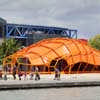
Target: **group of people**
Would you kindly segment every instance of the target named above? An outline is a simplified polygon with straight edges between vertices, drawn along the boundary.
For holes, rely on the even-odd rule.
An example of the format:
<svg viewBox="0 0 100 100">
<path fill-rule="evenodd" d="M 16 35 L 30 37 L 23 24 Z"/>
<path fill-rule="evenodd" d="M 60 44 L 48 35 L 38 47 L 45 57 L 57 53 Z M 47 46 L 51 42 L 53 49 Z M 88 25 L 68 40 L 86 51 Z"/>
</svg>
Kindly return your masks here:
<svg viewBox="0 0 100 100">
<path fill-rule="evenodd" d="M 35 72 L 31 72 L 30 75 L 30 80 L 33 80 L 34 75 L 35 76 L 35 80 L 40 80 L 40 75 L 38 67 L 36 67 L 35 70 Z M 21 80 L 21 77 L 23 76 L 25 77 L 23 77 L 25 81 L 27 77 L 27 73 L 25 72 L 22 74 L 20 70 L 18 73 L 19 80 Z M 17 67 L 13 68 L 13 73 L 12 74 L 15 81 L 16 78 L 16 68 Z"/>
<path fill-rule="evenodd" d="M 33 80 L 33 78 L 36 80 L 40 80 L 40 73 L 39 73 L 39 70 L 38 67 L 35 67 L 35 71 L 34 72 L 32 71 L 32 72 L 30 72 L 29 76 L 30 76 L 30 80 Z M 21 71 L 18 71 L 18 77 L 20 81 L 22 79 L 22 75 L 25 81 L 27 79 L 27 73 L 25 72 L 23 73 Z M 60 80 L 60 70 L 58 68 L 55 68 L 55 76 L 54 76 L 54 80 Z M 13 67 L 12 75 L 14 80 L 16 80 L 16 75 L 17 74 L 16 71 L 17 71 L 17 67 L 15 66 L 15 67 Z M 7 73 L 6 72 L 4 73 L 4 80 L 7 80 Z M 35 78 L 34 78 L 35 77 Z"/>
</svg>

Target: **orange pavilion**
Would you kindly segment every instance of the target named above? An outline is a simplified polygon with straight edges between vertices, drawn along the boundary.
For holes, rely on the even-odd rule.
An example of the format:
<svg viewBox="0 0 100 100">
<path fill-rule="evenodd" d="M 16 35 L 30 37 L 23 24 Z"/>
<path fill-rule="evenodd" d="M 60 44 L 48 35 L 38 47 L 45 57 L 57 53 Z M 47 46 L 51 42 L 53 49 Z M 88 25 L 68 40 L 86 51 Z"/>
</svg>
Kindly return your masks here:
<svg viewBox="0 0 100 100">
<path fill-rule="evenodd" d="M 30 72 L 31 71 L 37 66 L 39 67 L 39 71 L 42 73 L 51 73 L 53 72 L 55 67 L 59 68 L 59 70 L 63 73 L 83 73 L 90 72 L 100 72 L 100 52 L 94 49 L 85 43 L 81 41 L 76 39 L 62 38 L 51 38 L 49 39 L 45 39 L 20 50 L 12 55 L 8 56 L 9 57 L 4 58 L 3 63 L 3 67 L 7 66 L 7 65 L 11 68 L 16 65 L 18 69 L 18 70 Z"/>
</svg>

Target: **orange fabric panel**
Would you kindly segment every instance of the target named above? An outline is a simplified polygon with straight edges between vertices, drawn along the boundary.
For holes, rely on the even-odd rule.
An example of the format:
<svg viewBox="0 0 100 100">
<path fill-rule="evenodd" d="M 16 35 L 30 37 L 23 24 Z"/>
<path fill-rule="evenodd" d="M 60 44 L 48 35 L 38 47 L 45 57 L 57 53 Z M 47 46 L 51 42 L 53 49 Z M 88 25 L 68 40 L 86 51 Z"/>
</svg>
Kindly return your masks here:
<svg viewBox="0 0 100 100">
<path fill-rule="evenodd" d="M 43 55 L 48 52 L 49 52 L 49 49 L 41 46 L 37 47 L 34 47 L 28 50 L 27 53 L 32 52 L 32 51 L 37 53 L 41 55 Z"/>
<path fill-rule="evenodd" d="M 42 58 L 36 55 L 32 54 L 28 54 L 23 56 L 23 57 L 27 58 L 25 57 L 29 58 L 30 63 L 33 65 L 43 65 L 44 63 Z"/>
<path fill-rule="evenodd" d="M 77 42 L 76 43 L 79 49 L 81 54 L 86 54 L 87 52 L 85 48 L 84 49 L 84 44 Z"/>
<path fill-rule="evenodd" d="M 86 61 L 90 64 L 95 64 L 94 57 L 94 56 L 95 55 L 91 54 L 89 55 L 88 56 L 88 61 Z"/>
<path fill-rule="evenodd" d="M 75 55 L 77 56 L 73 56 L 73 60 L 74 64 L 80 62 L 81 62 L 81 56 L 79 55 Z"/>
<path fill-rule="evenodd" d="M 95 64 L 96 65 L 100 65 L 100 56 L 94 56 Z"/>
<path fill-rule="evenodd" d="M 88 55 L 81 55 L 81 60 L 79 61 L 83 62 L 88 63 Z"/>
<path fill-rule="evenodd" d="M 29 58 L 30 61 L 32 65 L 44 65 L 45 63 L 41 60 L 43 59 L 39 58 L 32 60 Z"/>
<path fill-rule="evenodd" d="M 39 58 L 40 56 L 33 53 L 29 53 L 27 54 L 26 54 L 22 57 L 26 57 L 31 59 L 32 60 Z"/>
<path fill-rule="evenodd" d="M 88 46 L 86 45 L 84 46 L 88 54 L 92 53 L 92 49 Z"/>
<path fill-rule="evenodd" d="M 63 56 L 66 55 L 64 56 L 70 55 L 70 53 L 68 49 L 63 45 L 62 46 L 55 50 L 59 55 L 59 56 Z"/>
<path fill-rule="evenodd" d="M 74 43 L 70 43 L 72 44 L 68 44 L 67 46 L 70 51 L 72 55 L 76 55 L 80 53 L 79 49 L 76 47 Z"/>
<path fill-rule="evenodd" d="M 51 51 L 49 52 L 45 55 L 43 56 L 46 56 L 48 59 L 53 60 L 54 60 L 54 59 L 59 57 L 55 52 Z"/>
<path fill-rule="evenodd" d="M 56 49 L 57 48 L 61 45 L 63 44 L 59 43 L 49 43 L 45 44 L 41 44 L 50 48 Z"/>
</svg>

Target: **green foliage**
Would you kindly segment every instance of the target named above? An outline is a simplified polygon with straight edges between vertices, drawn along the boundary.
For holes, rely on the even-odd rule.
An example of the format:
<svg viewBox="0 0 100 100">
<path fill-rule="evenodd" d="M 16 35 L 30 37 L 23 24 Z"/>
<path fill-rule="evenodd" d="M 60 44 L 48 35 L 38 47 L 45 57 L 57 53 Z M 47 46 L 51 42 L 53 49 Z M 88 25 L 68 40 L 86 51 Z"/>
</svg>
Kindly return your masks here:
<svg viewBox="0 0 100 100">
<path fill-rule="evenodd" d="M 97 35 L 89 40 L 89 43 L 92 47 L 97 49 L 100 50 L 100 34 L 97 34 Z"/>
<path fill-rule="evenodd" d="M 5 41 L 0 45 L 0 64 L 2 64 L 2 62 L 3 58 L 12 54 L 18 50 L 19 50 L 19 49 L 21 46 L 21 44 L 17 42 L 18 41 L 12 38 L 8 39 L 3 40 Z"/>
</svg>

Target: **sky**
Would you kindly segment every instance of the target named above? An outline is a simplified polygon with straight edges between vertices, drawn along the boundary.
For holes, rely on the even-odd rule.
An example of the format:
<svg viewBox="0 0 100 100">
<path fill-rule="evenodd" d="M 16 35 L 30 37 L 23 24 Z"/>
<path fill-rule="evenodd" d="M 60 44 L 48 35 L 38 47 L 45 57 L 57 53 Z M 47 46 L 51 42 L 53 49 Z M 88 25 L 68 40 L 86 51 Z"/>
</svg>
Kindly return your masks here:
<svg viewBox="0 0 100 100">
<path fill-rule="evenodd" d="M 51 26 L 62 27 L 72 29 L 77 29 L 78 31 L 78 38 L 84 38 L 88 39 L 96 35 L 96 34 L 100 34 L 100 0 L 0 0 L 0 17 L 4 18 L 8 23 L 25 24 L 40 25 L 47 26 Z"/>
</svg>

